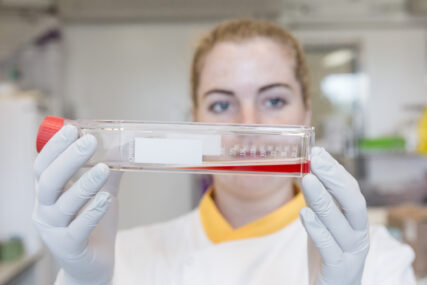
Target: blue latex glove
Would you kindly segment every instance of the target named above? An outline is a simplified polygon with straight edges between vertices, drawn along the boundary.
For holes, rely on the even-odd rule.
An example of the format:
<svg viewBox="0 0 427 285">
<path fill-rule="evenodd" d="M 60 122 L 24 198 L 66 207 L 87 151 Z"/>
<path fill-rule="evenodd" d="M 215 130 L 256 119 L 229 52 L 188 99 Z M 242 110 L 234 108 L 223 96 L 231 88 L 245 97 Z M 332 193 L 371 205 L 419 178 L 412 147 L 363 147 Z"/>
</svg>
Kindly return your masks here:
<svg viewBox="0 0 427 285">
<path fill-rule="evenodd" d="M 318 285 L 346 285 L 361 284 L 364 266 L 369 247 L 368 220 L 366 202 L 360 191 L 357 181 L 328 153 L 322 148 L 314 147 L 312 151 L 311 164 L 313 174 L 306 175 L 302 180 L 303 194 L 309 207 L 303 208 L 300 213 L 303 224 L 308 234 L 321 256 L 320 269 L 314 276 L 310 276 L 310 283 Z"/>
<path fill-rule="evenodd" d="M 33 216 L 33 221 L 42 239 L 62 268 L 56 284 L 78 285 L 93 284 L 107 284 L 111 282 L 114 266 L 114 248 L 117 225 L 117 201 L 116 196 L 121 175 L 121 172 L 110 173 L 108 166 L 101 163 L 91 168 L 75 183 L 67 190 L 63 189 L 71 178 L 89 159 L 95 152 L 97 145 L 96 138 L 90 134 L 77 139 L 77 129 L 73 126 L 65 126 L 47 143 L 36 159 L 34 166 L 36 177 L 36 201 Z"/>
</svg>

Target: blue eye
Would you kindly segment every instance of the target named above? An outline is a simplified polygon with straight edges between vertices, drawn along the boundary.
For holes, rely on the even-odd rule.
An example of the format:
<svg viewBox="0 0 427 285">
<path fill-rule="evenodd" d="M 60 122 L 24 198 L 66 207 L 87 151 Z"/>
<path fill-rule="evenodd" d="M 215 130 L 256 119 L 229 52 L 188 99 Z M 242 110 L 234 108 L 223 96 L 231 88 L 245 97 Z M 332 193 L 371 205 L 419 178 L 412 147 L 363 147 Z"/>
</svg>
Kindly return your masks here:
<svg viewBox="0 0 427 285">
<path fill-rule="evenodd" d="M 278 108 L 282 107 L 286 102 L 282 98 L 276 97 L 275 98 L 271 98 L 266 100 L 266 103 L 265 103 L 267 107 Z"/>
<path fill-rule="evenodd" d="M 212 104 L 208 109 L 214 113 L 220 113 L 224 112 L 228 110 L 230 106 L 230 103 L 225 101 L 220 101 Z"/>
</svg>

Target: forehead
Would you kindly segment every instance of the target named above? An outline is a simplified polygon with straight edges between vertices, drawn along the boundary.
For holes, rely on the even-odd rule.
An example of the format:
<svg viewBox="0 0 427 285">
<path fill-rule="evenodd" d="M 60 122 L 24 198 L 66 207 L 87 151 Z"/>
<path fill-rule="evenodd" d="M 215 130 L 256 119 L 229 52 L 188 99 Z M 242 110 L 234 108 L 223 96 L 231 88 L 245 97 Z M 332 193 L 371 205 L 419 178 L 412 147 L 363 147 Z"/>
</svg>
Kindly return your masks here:
<svg viewBox="0 0 427 285">
<path fill-rule="evenodd" d="M 217 43 L 207 55 L 201 68 L 200 81 L 200 91 L 212 88 L 227 88 L 234 89 L 240 86 L 250 87 L 254 87 L 275 82 L 284 82 L 290 84 L 295 84 L 296 80 L 294 71 L 295 63 L 294 57 L 288 48 L 272 40 L 265 38 L 256 38 L 239 42 L 228 41 Z"/>
</svg>

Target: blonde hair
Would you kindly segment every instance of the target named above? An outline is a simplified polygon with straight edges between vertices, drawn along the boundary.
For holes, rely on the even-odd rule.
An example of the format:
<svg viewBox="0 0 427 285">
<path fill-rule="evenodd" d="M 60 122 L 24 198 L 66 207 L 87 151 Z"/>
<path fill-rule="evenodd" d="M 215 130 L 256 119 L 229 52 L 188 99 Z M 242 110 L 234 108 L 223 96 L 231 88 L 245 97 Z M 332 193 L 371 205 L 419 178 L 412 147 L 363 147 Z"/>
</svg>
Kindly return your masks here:
<svg viewBox="0 0 427 285">
<path fill-rule="evenodd" d="M 296 38 L 283 28 L 270 22 L 250 19 L 242 19 L 223 22 L 215 27 L 200 39 L 197 45 L 193 58 L 191 70 L 191 92 L 193 107 L 197 108 L 197 93 L 200 81 L 200 75 L 204 60 L 208 54 L 217 43 L 229 41 L 236 42 L 240 42 L 252 39 L 258 37 L 264 37 L 275 41 L 285 47 L 287 52 L 295 59 L 295 75 L 301 87 L 304 104 L 307 106 L 309 98 L 309 75 L 301 46 Z"/>
</svg>

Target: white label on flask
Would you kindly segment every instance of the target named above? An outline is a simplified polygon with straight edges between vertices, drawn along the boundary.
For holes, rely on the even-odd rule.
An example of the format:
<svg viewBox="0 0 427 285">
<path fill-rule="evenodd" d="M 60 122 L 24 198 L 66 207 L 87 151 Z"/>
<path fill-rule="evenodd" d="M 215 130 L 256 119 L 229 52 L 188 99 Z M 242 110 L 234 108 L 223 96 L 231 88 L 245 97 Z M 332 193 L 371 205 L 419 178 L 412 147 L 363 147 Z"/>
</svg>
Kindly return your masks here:
<svg viewBox="0 0 427 285">
<path fill-rule="evenodd" d="M 135 163 L 173 164 L 189 164 L 193 165 L 202 163 L 202 140 L 178 139 L 150 138 L 135 138 Z"/>
<path fill-rule="evenodd" d="M 205 155 L 216 156 L 221 155 L 221 136 L 219 135 L 213 135 L 209 134 L 209 135 L 187 134 L 168 134 L 168 137 L 171 138 L 183 139 L 200 140 L 202 143 L 202 151 L 203 155 Z"/>
<path fill-rule="evenodd" d="M 202 139 L 203 143 L 203 154 L 205 155 L 209 155 L 216 156 L 221 155 L 221 136 L 219 135 L 203 135 L 201 139 Z"/>
</svg>

